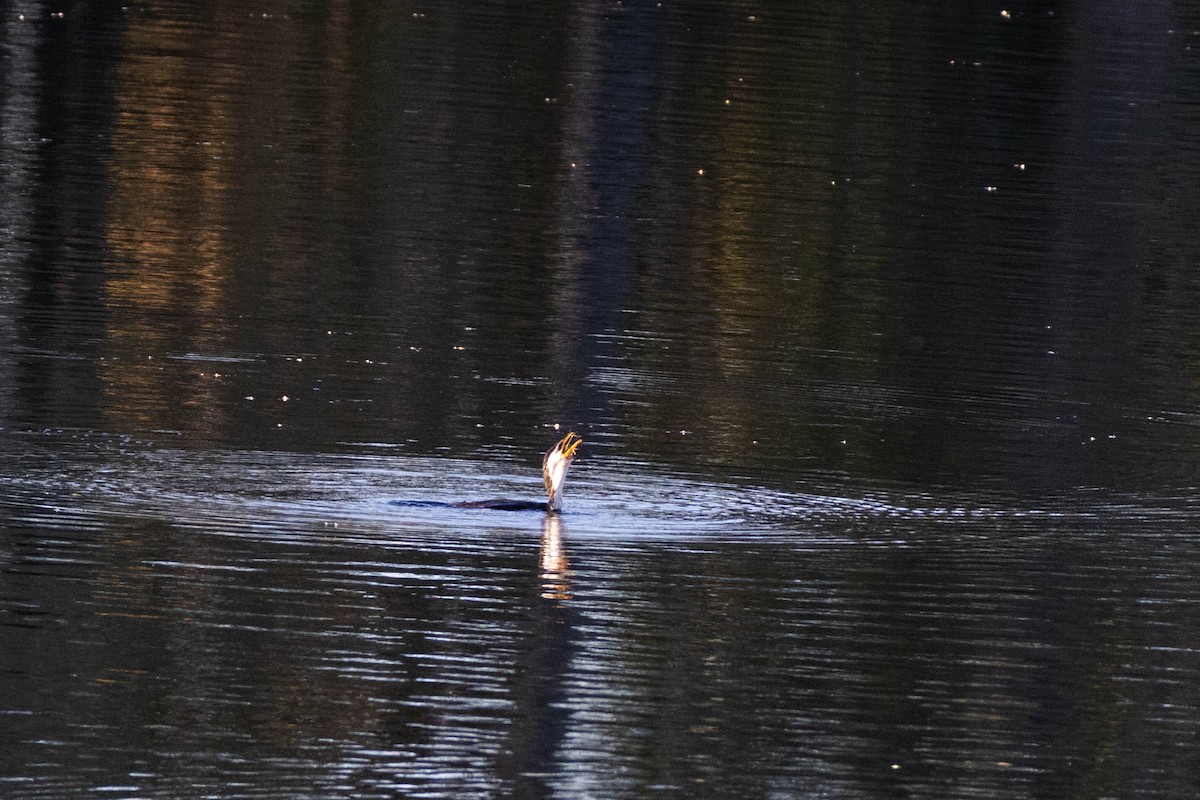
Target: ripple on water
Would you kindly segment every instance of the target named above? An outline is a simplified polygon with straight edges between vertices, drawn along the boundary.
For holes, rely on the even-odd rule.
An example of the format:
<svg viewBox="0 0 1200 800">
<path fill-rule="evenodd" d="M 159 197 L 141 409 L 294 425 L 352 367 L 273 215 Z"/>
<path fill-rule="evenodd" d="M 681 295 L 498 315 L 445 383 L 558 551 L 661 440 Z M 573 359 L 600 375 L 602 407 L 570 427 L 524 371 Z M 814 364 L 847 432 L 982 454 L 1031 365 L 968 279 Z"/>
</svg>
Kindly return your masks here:
<svg viewBox="0 0 1200 800">
<path fill-rule="evenodd" d="M 324 538 L 399 543 L 435 537 L 441 546 L 470 545 L 472 536 L 539 530 L 545 514 L 457 508 L 453 502 L 491 497 L 534 499 L 542 493 L 535 466 L 502 460 L 487 461 L 370 454 L 303 454 L 112 447 L 88 447 L 86 457 L 64 458 L 61 449 L 29 451 L 13 462 L 5 494 L 15 520 L 35 521 L 42 529 L 94 530 L 106 515 L 167 519 L 178 525 L 215 534 L 255 536 L 288 541 L 305 540 L 318 530 Z M 1036 505 L 994 493 L 964 492 L 942 495 L 832 482 L 803 482 L 793 490 L 664 472 L 649 465 L 615 459 L 583 459 L 572 473 L 562 523 L 575 538 L 688 541 L 785 540 L 797 545 L 876 542 L 900 544 L 918 535 L 1015 535 L 1053 520 L 1080 524 L 1100 520 L 1188 520 L 1200 516 L 1200 505 L 1189 492 L 1114 497 L 1082 492 L 1040 498 Z"/>
</svg>

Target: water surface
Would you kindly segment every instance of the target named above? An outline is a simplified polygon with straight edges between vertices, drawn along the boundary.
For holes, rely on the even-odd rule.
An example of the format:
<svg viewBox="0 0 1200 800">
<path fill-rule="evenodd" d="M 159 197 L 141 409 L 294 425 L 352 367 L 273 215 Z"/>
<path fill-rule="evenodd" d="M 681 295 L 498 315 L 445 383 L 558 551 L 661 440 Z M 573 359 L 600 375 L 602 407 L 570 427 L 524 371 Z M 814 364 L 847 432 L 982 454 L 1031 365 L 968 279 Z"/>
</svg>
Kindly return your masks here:
<svg viewBox="0 0 1200 800">
<path fill-rule="evenodd" d="M 1198 494 L 1200 375 L 1196 128 L 1200 16 L 1190 5 L 1000 8 L 966 5 L 763 8 L 752 4 L 398 5 L 166 3 L 120 7 L 28 5 L 0 20 L 0 795 L 7 797 L 1183 797 L 1200 782 Z M 560 516 L 450 508 L 458 500 L 538 496 L 540 453 L 567 428 L 586 438 Z"/>
</svg>

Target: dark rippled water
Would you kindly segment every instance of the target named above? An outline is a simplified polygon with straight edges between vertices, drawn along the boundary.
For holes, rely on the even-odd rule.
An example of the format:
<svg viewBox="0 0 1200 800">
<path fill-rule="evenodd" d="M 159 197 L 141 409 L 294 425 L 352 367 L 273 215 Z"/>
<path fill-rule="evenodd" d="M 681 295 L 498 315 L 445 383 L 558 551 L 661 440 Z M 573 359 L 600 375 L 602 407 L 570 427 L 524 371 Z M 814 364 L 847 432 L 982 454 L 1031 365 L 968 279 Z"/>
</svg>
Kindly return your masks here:
<svg viewBox="0 0 1200 800">
<path fill-rule="evenodd" d="M 603 3 L 527 8 L 511 4 L 175 3 L 55 6 L 29 2 L 0 16 L 0 798 L 667 797 L 1181 798 L 1200 786 L 1200 281 L 1199 10 L 1190 4 L 1005 7 Z M 568 427 L 586 438 L 560 516 L 454 508 L 457 500 L 540 495 L 540 453 Z"/>
</svg>

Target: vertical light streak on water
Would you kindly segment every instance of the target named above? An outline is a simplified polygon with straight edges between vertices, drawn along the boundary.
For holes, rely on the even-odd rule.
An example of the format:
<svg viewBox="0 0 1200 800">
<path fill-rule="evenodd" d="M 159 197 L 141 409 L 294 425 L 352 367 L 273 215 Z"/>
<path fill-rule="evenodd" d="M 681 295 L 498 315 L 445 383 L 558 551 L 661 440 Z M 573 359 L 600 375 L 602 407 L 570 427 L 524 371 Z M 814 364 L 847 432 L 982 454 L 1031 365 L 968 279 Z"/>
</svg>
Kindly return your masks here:
<svg viewBox="0 0 1200 800">
<path fill-rule="evenodd" d="M 0 21 L 0 53 L 4 67 L 4 88 L 0 98 L 0 165 L 0 238 L 5 244 L 0 250 L 0 426 L 6 426 L 10 421 L 13 408 L 13 394 L 17 385 L 13 355 L 19 340 L 16 331 L 17 304 L 25 289 L 22 267 L 28 259 L 33 240 L 34 204 L 36 160 L 40 144 L 36 125 L 39 82 L 36 69 L 35 55 L 39 42 L 40 27 L 25 24 L 13 13 L 6 13 Z"/>
</svg>

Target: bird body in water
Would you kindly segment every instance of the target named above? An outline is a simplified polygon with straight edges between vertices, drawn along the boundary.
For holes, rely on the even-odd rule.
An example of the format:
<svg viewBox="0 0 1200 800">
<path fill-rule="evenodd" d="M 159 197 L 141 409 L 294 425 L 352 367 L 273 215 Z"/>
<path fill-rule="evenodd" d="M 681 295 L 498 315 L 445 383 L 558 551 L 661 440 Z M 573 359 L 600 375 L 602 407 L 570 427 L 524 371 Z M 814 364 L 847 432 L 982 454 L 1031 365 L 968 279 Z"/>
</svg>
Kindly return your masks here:
<svg viewBox="0 0 1200 800">
<path fill-rule="evenodd" d="M 454 507 L 500 510 L 545 510 L 549 513 L 559 513 L 562 509 L 564 483 L 571 464 L 583 440 L 576 432 L 570 432 L 544 454 L 542 472 L 547 499 L 545 503 L 504 499 L 473 501 L 454 503 Z"/>
</svg>

